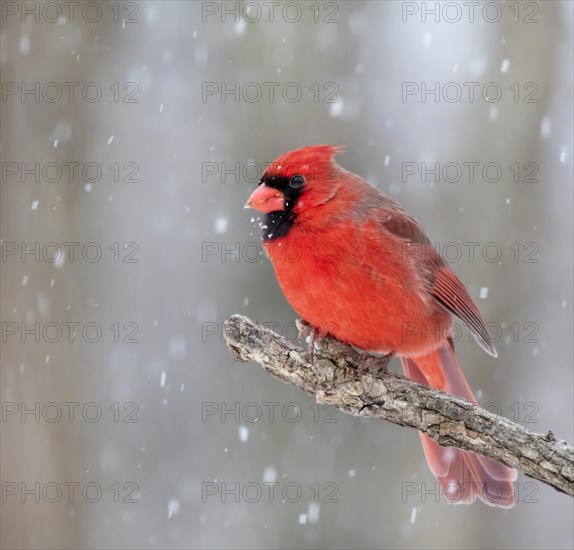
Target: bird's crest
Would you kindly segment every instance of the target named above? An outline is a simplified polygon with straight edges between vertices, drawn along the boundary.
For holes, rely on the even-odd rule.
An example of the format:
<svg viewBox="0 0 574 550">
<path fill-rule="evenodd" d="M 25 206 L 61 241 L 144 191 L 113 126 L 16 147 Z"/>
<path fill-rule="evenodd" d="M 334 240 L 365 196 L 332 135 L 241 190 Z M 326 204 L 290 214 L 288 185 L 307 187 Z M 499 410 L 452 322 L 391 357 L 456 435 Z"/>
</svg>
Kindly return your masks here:
<svg viewBox="0 0 574 550">
<path fill-rule="evenodd" d="M 288 177 L 298 174 L 319 179 L 329 179 L 329 175 L 338 167 L 333 157 L 343 152 L 345 146 L 339 145 L 312 145 L 288 152 L 282 155 L 270 164 L 266 172 L 270 174 Z"/>
</svg>

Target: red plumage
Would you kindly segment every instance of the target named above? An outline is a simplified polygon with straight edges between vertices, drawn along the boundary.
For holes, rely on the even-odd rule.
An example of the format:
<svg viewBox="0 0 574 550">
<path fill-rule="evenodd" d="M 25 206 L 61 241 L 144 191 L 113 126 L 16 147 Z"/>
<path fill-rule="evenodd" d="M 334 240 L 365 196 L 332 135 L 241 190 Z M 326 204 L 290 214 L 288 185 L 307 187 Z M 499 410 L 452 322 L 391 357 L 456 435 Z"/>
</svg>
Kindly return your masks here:
<svg viewBox="0 0 574 550">
<path fill-rule="evenodd" d="M 379 192 L 362 179 L 338 166 L 333 159 L 342 147 L 319 145 L 307 147 L 282 155 L 269 166 L 246 205 L 266 213 L 263 236 L 265 248 L 274 268 L 279 285 L 293 308 L 321 334 L 330 334 L 363 350 L 399 356 L 406 375 L 417 382 L 458 395 L 472 402 L 476 401 L 455 358 L 451 337 L 452 314 L 465 322 L 483 349 L 496 357 L 496 352 L 477 308 L 463 285 L 435 250 L 420 225 L 389 197 Z M 431 469 L 440 482 L 446 497 L 450 502 L 469 503 L 478 497 L 490 504 L 510 508 L 514 503 L 513 487 L 516 471 L 484 457 L 452 448 L 443 448 L 421 433 L 424 451 Z"/>
</svg>

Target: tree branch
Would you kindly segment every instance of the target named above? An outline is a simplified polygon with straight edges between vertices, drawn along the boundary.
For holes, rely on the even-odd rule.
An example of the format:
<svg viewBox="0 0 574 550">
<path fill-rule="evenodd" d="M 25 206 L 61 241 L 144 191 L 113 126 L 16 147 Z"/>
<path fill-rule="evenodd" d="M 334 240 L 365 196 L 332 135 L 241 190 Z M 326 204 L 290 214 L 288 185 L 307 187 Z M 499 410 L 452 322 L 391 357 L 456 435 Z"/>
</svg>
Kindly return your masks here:
<svg viewBox="0 0 574 550">
<path fill-rule="evenodd" d="M 343 412 L 357 416 L 377 417 L 399 425 L 418 429 L 441 445 L 478 453 L 517 469 L 530 477 L 545 483 L 566 494 L 574 497 L 574 449 L 549 432 L 545 435 L 535 433 L 505 418 L 493 414 L 458 397 L 413 382 L 393 372 L 365 373 L 357 368 L 373 357 L 331 338 L 324 338 L 317 342 L 318 349 L 312 361 L 310 354 L 284 338 L 243 316 L 233 315 L 224 323 L 224 336 L 232 356 L 239 361 L 255 361 L 274 376 L 314 396 L 317 402 L 331 404 Z"/>
</svg>

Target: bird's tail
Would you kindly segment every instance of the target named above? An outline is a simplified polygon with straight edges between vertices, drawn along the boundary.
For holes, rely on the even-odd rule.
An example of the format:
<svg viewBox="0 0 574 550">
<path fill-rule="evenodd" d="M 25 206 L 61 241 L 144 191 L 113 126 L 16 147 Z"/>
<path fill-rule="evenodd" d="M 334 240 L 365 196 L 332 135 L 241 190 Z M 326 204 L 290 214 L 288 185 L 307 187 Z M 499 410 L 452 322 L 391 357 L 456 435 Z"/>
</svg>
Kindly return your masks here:
<svg viewBox="0 0 574 550">
<path fill-rule="evenodd" d="M 479 498 L 489 505 L 507 508 L 514 507 L 514 490 L 513 483 L 518 475 L 516 471 L 488 458 L 472 453 L 454 448 L 442 447 L 421 432 L 422 444 L 429 467 L 440 483 L 443 497 L 449 502 L 455 504 L 468 504 Z M 430 353 L 414 357 L 401 357 L 401 362 L 405 373 L 411 380 L 461 397 L 472 403 L 477 403 L 457 361 L 451 346 L 447 342 Z"/>
</svg>

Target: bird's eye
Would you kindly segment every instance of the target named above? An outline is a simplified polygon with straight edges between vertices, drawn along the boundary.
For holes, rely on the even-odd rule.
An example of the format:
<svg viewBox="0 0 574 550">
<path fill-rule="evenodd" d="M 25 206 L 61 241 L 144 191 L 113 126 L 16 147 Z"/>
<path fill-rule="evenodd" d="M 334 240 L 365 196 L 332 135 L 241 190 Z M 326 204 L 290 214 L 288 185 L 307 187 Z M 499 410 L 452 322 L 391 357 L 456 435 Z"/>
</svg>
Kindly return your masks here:
<svg viewBox="0 0 574 550">
<path fill-rule="evenodd" d="M 303 176 L 299 175 L 295 175 L 290 178 L 289 184 L 291 188 L 298 188 L 302 186 L 303 185 L 305 181 Z"/>
</svg>

